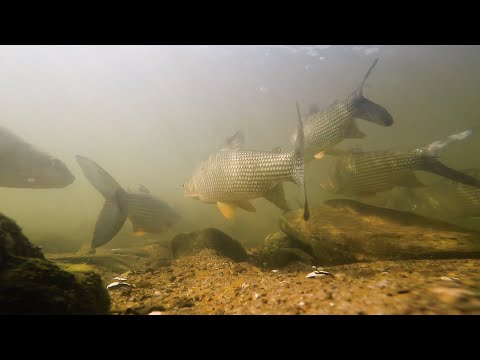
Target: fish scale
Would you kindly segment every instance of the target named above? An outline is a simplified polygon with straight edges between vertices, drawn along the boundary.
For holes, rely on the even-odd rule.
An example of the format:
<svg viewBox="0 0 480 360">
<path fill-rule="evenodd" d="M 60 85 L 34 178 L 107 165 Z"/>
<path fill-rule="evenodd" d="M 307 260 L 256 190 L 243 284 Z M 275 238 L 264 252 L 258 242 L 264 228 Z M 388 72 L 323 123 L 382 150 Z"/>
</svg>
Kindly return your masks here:
<svg viewBox="0 0 480 360">
<path fill-rule="evenodd" d="M 150 194 L 134 193 L 127 193 L 127 199 L 129 214 L 129 218 L 134 226 L 134 230 L 140 230 L 151 233 L 158 233 L 167 230 L 171 225 L 171 224 L 177 220 L 175 214 L 168 204 Z M 170 214 L 170 216 L 166 216 L 166 214 Z"/>
<path fill-rule="evenodd" d="M 480 190 L 480 180 L 468 174 L 447 167 L 438 160 L 440 150 L 453 141 L 462 141 L 473 133 L 472 129 L 449 136 L 442 140 L 438 140 L 420 149 L 416 149 L 408 152 L 376 151 L 369 152 L 353 151 L 346 151 L 335 149 L 328 150 L 327 154 L 338 156 L 332 169 L 326 188 L 332 192 L 353 195 L 366 195 L 389 190 L 396 186 L 413 187 L 425 187 L 416 177 L 413 171 L 418 170 L 426 171 L 454 181 L 465 186 L 465 191 L 469 191 L 468 187 Z"/>
<path fill-rule="evenodd" d="M 207 202 L 226 201 L 233 201 L 248 198 L 260 197 L 267 192 L 275 185 L 274 181 L 291 180 L 295 167 L 292 154 L 276 154 L 268 152 L 246 151 L 236 151 L 234 152 L 222 152 L 212 155 L 194 175 L 193 180 L 196 189 L 201 194 L 200 199 Z"/>
<path fill-rule="evenodd" d="M 309 161 L 313 159 L 316 154 L 318 158 L 324 157 L 321 153 L 332 148 L 345 139 L 358 139 L 366 136 L 356 126 L 354 119 L 359 118 L 386 127 L 393 125 L 393 119 L 389 112 L 383 107 L 371 101 L 363 96 L 363 88 L 367 78 L 378 61 L 376 58 L 368 70 L 359 86 L 352 94 L 342 101 L 333 103 L 330 107 L 323 111 L 310 115 L 306 120 L 304 125 L 305 143 L 305 161 Z"/>
<path fill-rule="evenodd" d="M 304 179 L 304 130 L 299 107 L 297 102 L 297 134 L 294 151 L 290 153 L 280 153 L 280 149 L 276 148 L 269 152 L 249 150 L 245 150 L 244 136 L 242 132 L 238 131 L 232 136 L 228 138 L 224 146 L 197 167 L 193 174 L 183 186 L 184 190 L 184 195 L 208 203 L 215 203 L 226 219 L 233 219 L 237 207 L 250 212 L 256 212 L 255 207 L 248 201 L 258 198 L 263 197 L 284 211 L 289 210 L 286 200 L 282 182 L 289 181 L 298 185 L 303 193 L 304 201 L 304 221 L 309 220 L 309 211 Z"/>
<path fill-rule="evenodd" d="M 304 125 L 305 137 L 305 157 L 311 158 L 318 153 L 334 146 L 340 142 L 345 138 L 347 128 L 352 125 L 349 122 L 357 116 L 357 111 L 353 103 L 350 99 L 340 103 L 338 103 L 324 112 L 315 114 L 307 118 Z"/>
<path fill-rule="evenodd" d="M 341 158 L 335 167 L 335 192 L 354 193 L 374 193 L 390 189 L 397 184 L 399 179 L 406 175 L 412 170 L 418 167 L 425 162 L 425 157 L 421 155 L 418 151 L 413 151 L 405 153 L 398 153 L 385 151 L 381 152 L 353 153 Z"/>
</svg>

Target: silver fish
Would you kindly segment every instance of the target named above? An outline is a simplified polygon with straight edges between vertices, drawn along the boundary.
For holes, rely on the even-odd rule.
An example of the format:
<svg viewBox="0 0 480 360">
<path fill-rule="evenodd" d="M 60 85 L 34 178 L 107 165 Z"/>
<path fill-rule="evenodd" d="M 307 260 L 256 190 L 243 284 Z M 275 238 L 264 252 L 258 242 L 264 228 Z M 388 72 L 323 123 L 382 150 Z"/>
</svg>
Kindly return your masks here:
<svg viewBox="0 0 480 360">
<path fill-rule="evenodd" d="M 393 119 L 389 112 L 383 107 L 371 101 L 363 96 L 363 89 L 365 82 L 378 60 L 378 57 L 371 66 L 362 81 L 360 85 L 351 95 L 341 102 L 336 102 L 323 111 L 314 113 L 309 116 L 304 123 L 305 141 L 305 161 L 307 162 L 315 158 L 320 159 L 325 155 L 324 151 L 332 148 L 345 139 L 357 139 L 364 138 L 365 134 L 358 129 L 354 120 L 358 118 L 369 121 L 376 124 L 387 127 L 393 125 Z M 315 111 L 313 106 L 310 112 Z"/>
<path fill-rule="evenodd" d="M 435 142 L 423 148 L 407 152 L 377 151 L 367 152 L 355 151 L 346 152 L 338 149 L 326 151 L 327 154 L 338 155 L 331 174 L 325 188 L 331 192 L 357 196 L 367 196 L 392 189 L 396 186 L 412 187 L 412 188 L 426 186 L 418 180 L 413 171 L 420 170 L 433 173 L 450 179 L 462 184 L 480 188 L 480 180 L 445 166 L 437 159 L 440 150 L 452 141 L 464 139 L 471 134 L 472 129 L 450 136 L 444 140 Z"/>
<path fill-rule="evenodd" d="M 55 188 L 62 188 L 67 186 L 74 182 L 75 177 L 61 160 L 49 154 L 36 149 L 31 145 L 5 128 L 0 127 L 0 186 L 12 188 L 46 189 Z"/>
<path fill-rule="evenodd" d="M 93 161 L 85 157 L 77 155 L 76 159 L 89 182 L 104 196 L 105 202 L 96 223 L 92 241 L 91 248 L 94 249 L 107 243 L 118 233 L 128 217 L 131 221 L 135 235 L 141 236 L 145 233 L 159 233 L 167 230 L 179 221 L 180 216 L 165 202 L 151 194 L 148 189 L 141 184 L 137 191 L 125 191 L 106 171 Z"/>
<path fill-rule="evenodd" d="M 415 212 L 427 216 L 448 220 L 456 220 L 476 217 L 480 217 L 480 189 L 476 187 L 463 184 L 444 178 L 434 183 L 427 188 L 402 189 L 391 194 L 388 199 L 384 199 L 381 205 L 400 210 Z M 466 169 L 461 172 L 479 179 L 480 179 L 480 170 L 476 169 Z"/>
<path fill-rule="evenodd" d="M 237 207 L 252 212 L 257 211 L 249 201 L 263 196 L 274 203 L 279 203 L 278 199 L 284 198 L 282 181 L 289 181 L 299 185 L 304 194 L 304 219 L 308 221 L 309 213 L 304 181 L 304 159 L 303 155 L 304 147 L 303 125 L 297 102 L 298 122 L 298 133 L 294 151 L 290 153 L 280 153 L 278 147 L 270 152 L 246 150 L 243 133 L 239 132 L 227 140 L 227 145 L 217 152 L 211 155 L 208 160 L 201 163 L 194 172 L 192 176 L 184 185 L 184 196 L 197 199 L 203 202 L 216 204 L 226 219 L 233 219 Z"/>
</svg>

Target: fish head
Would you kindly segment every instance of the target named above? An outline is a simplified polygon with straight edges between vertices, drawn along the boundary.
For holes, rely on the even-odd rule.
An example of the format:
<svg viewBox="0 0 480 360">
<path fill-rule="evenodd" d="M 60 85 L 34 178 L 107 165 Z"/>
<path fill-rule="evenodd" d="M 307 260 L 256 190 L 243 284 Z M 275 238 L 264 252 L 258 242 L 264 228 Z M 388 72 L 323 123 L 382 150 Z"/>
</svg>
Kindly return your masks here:
<svg viewBox="0 0 480 360">
<path fill-rule="evenodd" d="M 194 178 L 190 178 L 183 184 L 183 188 L 184 196 L 196 199 L 200 199 L 200 197 L 196 188 Z"/>
<path fill-rule="evenodd" d="M 24 182 L 22 187 L 43 189 L 54 188 L 62 188 L 74 183 L 75 177 L 63 161 L 47 154 L 41 154 L 41 156 L 36 156 L 36 157 L 30 166 L 22 171 L 22 178 L 20 182 Z"/>
</svg>

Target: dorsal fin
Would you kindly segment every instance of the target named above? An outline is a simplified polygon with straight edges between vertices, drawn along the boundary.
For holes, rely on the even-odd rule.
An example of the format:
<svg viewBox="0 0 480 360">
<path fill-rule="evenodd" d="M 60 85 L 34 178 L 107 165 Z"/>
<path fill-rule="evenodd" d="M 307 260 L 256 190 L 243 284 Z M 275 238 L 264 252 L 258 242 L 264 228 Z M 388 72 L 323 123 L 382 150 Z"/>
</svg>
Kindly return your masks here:
<svg viewBox="0 0 480 360">
<path fill-rule="evenodd" d="M 226 139 L 225 144 L 221 147 L 220 151 L 236 151 L 243 150 L 245 147 L 245 137 L 243 132 L 239 130 L 232 136 Z"/>
<path fill-rule="evenodd" d="M 360 97 L 364 96 L 363 95 L 363 88 L 368 77 L 373 69 L 377 63 L 378 62 L 378 58 L 376 58 L 373 63 L 370 67 L 367 72 L 364 76 L 361 83 L 360 83 L 359 87 L 355 90 L 355 94 Z"/>
</svg>

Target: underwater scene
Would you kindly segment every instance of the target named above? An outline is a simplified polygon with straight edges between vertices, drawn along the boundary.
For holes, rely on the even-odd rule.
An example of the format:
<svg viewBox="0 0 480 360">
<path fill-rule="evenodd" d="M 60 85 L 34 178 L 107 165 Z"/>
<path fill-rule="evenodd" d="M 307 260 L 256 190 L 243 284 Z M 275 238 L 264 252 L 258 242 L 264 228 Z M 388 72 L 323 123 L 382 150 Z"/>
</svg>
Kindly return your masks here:
<svg viewBox="0 0 480 360">
<path fill-rule="evenodd" d="M 476 112 L 480 98 L 480 46 L 470 45 L 117 45 L 0 46 L 0 315 L 36 314 L 63 315 L 348 315 L 480 314 L 480 119 Z"/>
</svg>

